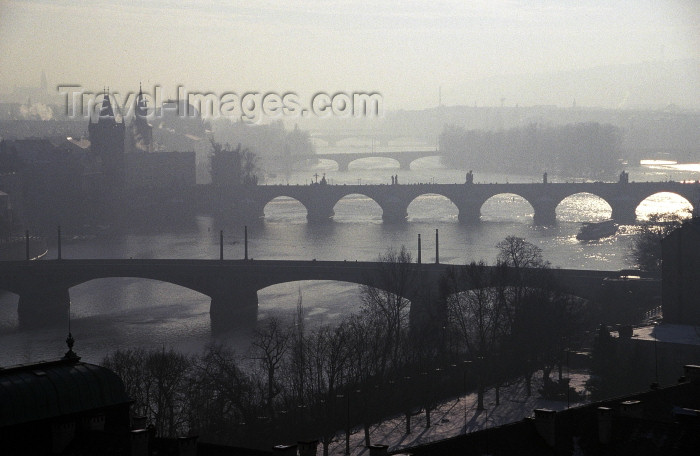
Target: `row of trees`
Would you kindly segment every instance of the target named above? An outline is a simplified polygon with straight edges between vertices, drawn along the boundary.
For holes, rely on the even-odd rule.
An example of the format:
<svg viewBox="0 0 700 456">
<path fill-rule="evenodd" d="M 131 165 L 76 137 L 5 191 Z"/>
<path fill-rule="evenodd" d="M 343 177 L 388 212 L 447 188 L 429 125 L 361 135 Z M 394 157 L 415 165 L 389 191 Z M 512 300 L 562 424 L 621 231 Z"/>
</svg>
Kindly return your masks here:
<svg viewBox="0 0 700 456">
<path fill-rule="evenodd" d="M 260 170 L 258 167 L 258 156 L 246 148 L 242 148 L 240 142 L 234 149 L 228 143 L 224 145 L 216 142 L 212 139 L 211 142 L 210 170 L 212 179 L 212 184 L 217 187 L 226 187 L 242 185 L 257 185 Z"/>
<path fill-rule="evenodd" d="M 549 272 L 550 264 L 544 260 L 540 249 L 521 238 L 510 236 L 498 244 L 499 252 L 495 268 L 487 268 L 483 262 L 474 262 L 454 272 L 450 279 L 448 301 L 448 327 L 457 341 L 457 355 L 465 354 L 477 362 L 479 367 L 478 390 L 478 408 L 483 409 L 484 388 L 488 385 L 496 386 L 497 403 L 499 398 L 498 389 L 501 384 L 519 378 L 525 379 L 528 396 L 531 392 L 532 375 L 542 369 L 545 388 L 555 387 L 549 376 L 555 366 L 559 366 L 559 381 L 562 377 L 561 368 L 565 351 L 580 345 L 583 331 L 590 324 L 591 310 L 583 300 L 560 292 Z M 533 282 L 533 271 L 538 271 L 536 283 Z M 467 283 L 470 289 L 462 291 Z"/>
<path fill-rule="evenodd" d="M 540 175 L 543 171 L 565 176 L 588 177 L 599 179 L 612 177 L 619 164 L 621 131 L 613 125 L 590 122 L 548 127 L 533 123 L 525 127 L 494 131 L 470 130 L 454 125 L 445 126 L 440 136 L 440 148 L 449 163 L 464 168 L 478 168 L 485 171 Z"/>
<path fill-rule="evenodd" d="M 509 237 L 498 245 L 500 253 L 495 268 L 480 262 L 457 268 L 441 279 L 440 294 L 427 288 L 420 269 L 405 249 L 389 250 L 379 258 L 380 264 L 369 285 L 362 287 L 362 311 L 346 317 L 339 325 L 306 329 L 301 296 L 291 325 L 272 318 L 255 331 L 249 353 L 239 356 L 222 347 L 210 347 L 200 356 L 192 357 L 169 351 L 122 350 L 105 359 L 105 364 L 122 376 L 137 407 L 152 421 L 161 436 L 195 432 L 209 440 L 264 447 L 287 440 L 302 438 L 321 438 L 325 452 L 339 429 L 349 430 L 361 424 L 369 445 L 369 426 L 390 415 L 402 413 L 406 416 L 406 432 L 411 432 L 410 418 L 422 409 L 430 427 L 430 410 L 439 399 L 460 394 L 476 386 L 481 409 L 485 387 L 525 378 L 529 387 L 534 372 L 544 369 L 546 379 L 557 364 L 561 364 L 563 349 L 577 342 L 573 336 L 584 326 L 582 303 L 557 292 L 555 284 L 547 280 L 534 284 L 528 271 L 538 270 L 540 278 L 549 267 L 538 248 L 518 237 Z"/>
<path fill-rule="evenodd" d="M 661 240 L 682 225 L 688 218 L 684 214 L 674 213 L 655 213 L 650 215 L 648 219 L 639 225 L 638 230 L 632 238 L 629 249 L 627 260 L 629 264 L 643 271 L 656 272 L 660 272 L 662 264 L 662 253 Z"/>
</svg>

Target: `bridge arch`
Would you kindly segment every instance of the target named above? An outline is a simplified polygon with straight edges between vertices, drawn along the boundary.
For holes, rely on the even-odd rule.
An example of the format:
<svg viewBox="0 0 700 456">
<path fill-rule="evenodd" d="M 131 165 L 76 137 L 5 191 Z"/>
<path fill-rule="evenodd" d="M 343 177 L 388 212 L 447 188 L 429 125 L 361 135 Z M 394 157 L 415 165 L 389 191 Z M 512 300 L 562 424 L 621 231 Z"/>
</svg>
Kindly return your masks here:
<svg viewBox="0 0 700 456">
<path fill-rule="evenodd" d="M 339 161 L 332 158 L 322 157 L 296 157 L 292 156 L 291 159 L 290 168 L 295 171 L 306 171 L 316 169 L 320 171 L 335 171 L 340 170 L 341 165 Z"/>
<path fill-rule="evenodd" d="M 480 210 L 482 220 L 489 221 L 503 221 L 510 220 L 525 221 L 529 222 L 533 220 L 535 209 L 532 203 L 524 196 L 514 193 L 499 193 L 491 196 L 482 203 Z"/>
<path fill-rule="evenodd" d="M 279 195 L 267 201 L 262 204 L 263 208 L 262 212 L 266 220 L 275 221 L 281 221 L 298 223 L 305 222 L 308 216 L 308 208 L 303 202 L 291 196 L 283 195 Z"/>
<path fill-rule="evenodd" d="M 302 301 L 307 321 L 314 320 L 319 324 L 323 324 L 327 322 L 338 322 L 343 316 L 347 315 L 348 308 L 356 309 L 355 313 L 359 313 L 363 307 L 362 286 L 369 286 L 380 293 L 385 293 L 386 291 L 376 287 L 376 284 L 368 284 L 369 280 L 329 280 L 317 279 L 319 280 L 298 280 L 280 281 L 257 290 L 259 317 L 263 319 L 274 316 L 290 316 L 294 313 L 299 298 Z M 410 296 L 404 296 L 405 304 L 404 310 L 406 319 L 410 319 L 410 313 L 413 302 Z M 323 297 L 329 295 L 340 295 L 344 297 L 335 301 L 329 301 Z"/>
<path fill-rule="evenodd" d="M 587 192 L 580 192 L 568 195 L 559 202 L 555 210 L 557 220 L 571 222 L 584 222 L 605 220 L 611 218 L 613 209 L 609 202 L 604 198 L 593 193 Z"/>
<path fill-rule="evenodd" d="M 174 313 L 173 304 L 183 304 L 192 312 L 208 311 L 211 297 L 203 290 L 161 277 L 157 278 L 146 274 L 97 277 L 72 285 L 69 289 L 71 313 L 80 317 L 88 317 L 138 309 L 155 317 L 170 318 Z M 114 308 L 114 296 L 118 296 L 117 301 L 128 302 L 130 305 L 120 308 Z M 170 297 L 173 290 L 177 291 L 177 303 Z"/>
<path fill-rule="evenodd" d="M 365 157 L 352 159 L 347 162 L 347 169 L 353 169 L 397 169 L 402 167 L 400 161 L 395 158 L 369 154 Z M 368 167 L 366 164 L 371 164 L 375 162 L 374 166 Z"/>
<path fill-rule="evenodd" d="M 433 155 L 426 153 L 426 155 L 422 157 L 416 158 L 411 161 L 408 166 L 409 169 L 413 169 L 413 164 L 423 164 L 422 168 L 429 169 L 446 169 L 446 166 L 442 162 L 442 155 L 437 154 Z"/>
<path fill-rule="evenodd" d="M 377 201 L 373 198 L 365 194 L 359 193 L 350 193 L 345 195 L 337 201 L 333 207 L 333 217 L 334 221 L 339 222 L 375 221 L 382 222 L 383 210 Z"/>
<path fill-rule="evenodd" d="M 425 193 L 416 197 L 407 206 L 408 220 L 416 222 L 431 220 L 442 220 L 457 221 L 459 214 L 459 209 L 452 199 L 440 193 Z"/>
<path fill-rule="evenodd" d="M 693 203 L 684 195 L 674 192 L 657 192 L 647 196 L 636 205 L 635 214 L 637 220 L 647 220 L 652 214 L 671 213 L 677 214 L 684 217 L 692 215 L 694 207 Z"/>
<path fill-rule="evenodd" d="M 257 290 L 259 315 L 260 319 L 279 316 L 284 317 L 290 317 L 295 313 L 297 303 L 301 298 L 306 316 L 306 320 L 312 320 L 320 324 L 328 322 L 337 321 L 347 313 L 348 308 L 360 309 L 361 303 L 359 284 L 349 281 L 323 280 L 291 280 L 266 286 Z M 335 296 L 342 295 L 344 299 L 329 300 L 325 297 L 330 294 Z"/>
</svg>

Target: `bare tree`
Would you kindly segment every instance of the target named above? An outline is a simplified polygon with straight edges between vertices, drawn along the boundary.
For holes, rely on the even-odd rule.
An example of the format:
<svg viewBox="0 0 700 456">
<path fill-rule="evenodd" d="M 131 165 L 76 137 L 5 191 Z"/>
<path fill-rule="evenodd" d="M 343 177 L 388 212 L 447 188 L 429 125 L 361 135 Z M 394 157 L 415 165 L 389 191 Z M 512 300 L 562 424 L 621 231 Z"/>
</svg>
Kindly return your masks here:
<svg viewBox="0 0 700 456">
<path fill-rule="evenodd" d="M 240 361 L 233 350 L 221 345 L 210 345 L 196 361 L 193 378 L 188 389 L 187 400 L 191 428 L 209 436 L 213 439 L 229 444 L 251 437 L 244 429 L 243 423 L 252 423 L 257 414 L 259 399 L 254 395 L 253 383 L 240 367 Z"/>
<path fill-rule="evenodd" d="M 496 260 L 514 269 L 530 268 L 539 268 L 550 264 L 544 260 L 542 256 L 542 251 L 540 248 L 520 237 L 514 236 L 509 236 L 495 245 L 499 252 Z"/>
<path fill-rule="evenodd" d="M 144 364 L 146 384 L 147 402 L 157 433 L 164 436 L 177 436 L 180 432 L 185 431 L 186 415 L 182 409 L 184 388 L 188 376 L 191 372 L 193 364 L 192 358 L 171 349 L 167 351 L 163 349 L 159 351 L 155 350 L 148 353 Z"/>
<path fill-rule="evenodd" d="M 664 214 L 656 213 L 649 216 L 649 219 L 640 225 L 639 230 L 633 237 L 631 242 L 627 259 L 630 264 L 642 270 L 657 272 L 661 270 L 661 240 L 683 224 L 684 217 L 682 215 L 669 213 Z"/>
<path fill-rule="evenodd" d="M 370 329 L 375 331 L 370 340 L 380 344 L 377 353 L 377 367 L 376 375 L 383 379 L 389 369 L 395 369 L 399 367 L 404 333 L 408 327 L 410 302 L 406 297 L 416 284 L 416 275 L 412 265 L 411 255 L 403 245 L 399 251 L 389 248 L 385 254 L 378 256 L 379 270 L 372 278 L 369 285 L 361 286 L 363 306 L 362 312 L 367 316 Z"/>
<path fill-rule="evenodd" d="M 136 407 L 140 409 L 154 425 L 158 434 L 162 436 L 175 436 L 187 430 L 187 418 L 184 408 L 185 391 L 188 378 L 192 371 L 193 359 L 171 349 L 167 351 L 163 348 L 159 350 L 146 351 L 142 349 L 118 351 L 103 360 L 103 365 L 113 370 L 123 378 L 127 391 L 134 400 Z"/>
<path fill-rule="evenodd" d="M 291 333 L 289 329 L 284 327 L 278 319 L 273 317 L 261 328 L 256 330 L 251 343 L 253 351 L 252 357 L 259 362 L 261 368 L 266 379 L 265 390 L 266 390 L 265 399 L 269 417 L 273 417 L 274 413 L 274 399 L 281 392 L 281 387 L 276 380 L 276 375 L 281 367 L 290 348 L 290 343 Z"/>
<path fill-rule="evenodd" d="M 495 282 L 493 271 L 482 261 L 475 262 L 453 271 L 452 275 L 449 279 L 453 293 L 448 295 L 448 321 L 455 329 L 460 338 L 466 353 L 474 360 L 478 373 L 478 410 L 484 410 L 483 400 L 485 387 L 488 381 L 489 366 L 501 345 L 504 333 L 507 332 L 505 315 L 506 311 L 493 286 Z"/>
</svg>

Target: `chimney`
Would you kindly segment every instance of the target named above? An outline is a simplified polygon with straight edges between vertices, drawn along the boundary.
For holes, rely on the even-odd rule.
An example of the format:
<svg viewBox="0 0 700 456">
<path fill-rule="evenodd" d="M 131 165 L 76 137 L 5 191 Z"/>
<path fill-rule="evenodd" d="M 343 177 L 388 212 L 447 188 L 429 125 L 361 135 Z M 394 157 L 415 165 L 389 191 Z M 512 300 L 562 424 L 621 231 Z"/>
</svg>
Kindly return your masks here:
<svg viewBox="0 0 700 456">
<path fill-rule="evenodd" d="M 317 450 L 318 440 L 311 440 L 309 441 L 298 441 L 299 456 L 317 456 Z"/>
<path fill-rule="evenodd" d="M 66 447 L 73 439 L 75 437 L 76 425 L 75 421 L 71 421 L 67 422 L 57 423 L 52 424 L 52 453 L 62 453 Z"/>
<path fill-rule="evenodd" d="M 130 434 L 131 439 L 131 456 L 148 456 L 149 452 L 149 431 L 145 429 L 140 429 L 138 430 L 132 430 Z"/>
<path fill-rule="evenodd" d="M 696 383 L 700 382 L 700 365 L 685 365 L 684 367 L 685 377 L 692 383 Z"/>
<path fill-rule="evenodd" d="M 277 445 L 273 447 L 273 454 L 280 456 L 297 456 L 297 444 L 290 444 L 288 445 Z"/>
<path fill-rule="evenodd" d="M 177 442 L 178 456 L 197 456 L 197 442 L 198 436 L 189 436 L 187 437 L 178 437 Z"/>
<path fill-rule="evenodd" d="M 598 431 L 598 439 L 601 444 L 606 444 L 610 443 L 612 430 L 613 410 L 608 407 L 597 407 Z"/>
<path fill-rule="evenodd" d="M 634 418 L 642 418 L 643 405 L 641 401 L 637 400 L 631 400 L 629 401 L 620 402 L 619 413 L 621 417 Z"/>
<path fill-rule="evenodd" d="M 538 433 L 546 442 L 550 447 L 554 447 L 556 442 L 556 411 L 544 409 L 534 409 L 535 417 L 535 426 Z"/>
<path fill-rule="evenodd" d="M 366 447 L 369 449 L 369 456 L 388 456 L 388 447 L 387 445 L 377 444 L 373 444 Z"/>
</svg>

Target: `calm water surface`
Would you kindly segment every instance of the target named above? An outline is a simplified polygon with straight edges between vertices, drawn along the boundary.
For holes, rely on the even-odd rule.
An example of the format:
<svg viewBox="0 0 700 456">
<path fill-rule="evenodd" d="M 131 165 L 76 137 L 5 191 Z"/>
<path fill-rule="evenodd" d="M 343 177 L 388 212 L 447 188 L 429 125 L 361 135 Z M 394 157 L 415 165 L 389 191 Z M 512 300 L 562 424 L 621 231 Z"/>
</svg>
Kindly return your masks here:
<svg viewBox="0 0 700 456">
<path fill-rule="evenodd" d="M 581 243 L 574 238 L 582 222 L 608 218 L 611 212 L 608 204 L 591 194 L 578 194 L 564 200 L 557 209 L 558 225 L 550 227 L 537 227 L 532 224 L 533 210 L 526 201 L 514 195 L 497 195 L 482 207 L 482 222 L 474 226 L 458 224 L 456 207 L 445 198 L 437 195 L 426 195 L 415 200 L 408 208 L 408 223 L 399 225 L 382 224 L 380 206 L 361 194 L 348 196 L 336 204 L 334 222 L 322 225 L 307 225 L 303 206 L 294 200 L 278 198 L 266 206 L 264 222 L 249 225 L 249 255 L 257 259 L 374 260 L 389 247 L 408 246 L 415 258 L 417 234 L 422 234 L 423 261 L 434 261 L 434 229 L 440 229 L 440 262 L 457 264 L 482 259 L 492 262 L 496 254 L 495 244 L 509 235 L 521 236 L 542 248 L 544 255 L 553 265 L 568 268 L 617 270 L 626 267 L 625 258 L 634 227 L 623 225 L 615 236 L 596 242 Z M 156 347 L 173 347 L 195 353 L 212 341 L 232 344 L 242 355 L 246 351 L 252 328 L 240 327 L 212 337 L 209 321 L 209 298 L 187 289 L 150 280 L 122 278 L 95 280 L 71 289 L 71 329 L 77 341 L 75 349 L 88 362 L 99 362 L 105 354 L 116 349 L 139 346 Z M 133 234 L 64 241 L 62 255 L 66 258 L 219 258 L 219 230 L 225 230 L 225 258 L 243 258 L 243 225 L 222 224 L 209 217 L 197 217 L 190 228 L 156 234 Z M 290 318 L 301 293 L 309 326 L 338 322 L 342 316 L 358 310 L 360 303 L 358 286 L 349 283 L 318 281 L 308 281 L 271 286 L 259 292 L 258 324 L 273 315 Z M 332 184 L 389 183 L 392 175 L 398 174 L 400 183 L 429 182 L 447 183 L 464 182 L 464 171 L 445 169 L 434 156 L 414 162 L 411 171 L 402 171 L 389 159 L 364 159 L 351 164 L 349 172 L 337 172 L 334 162 L 322 161 L 312 169 L 268 178 L 269 183 L 304 184 L 324 174 Z M 0 295 L 0 366 L 54 358 L 64 353 L 67 327 L 52 329 L 19 330 L 17 326 L 17 295 Z M 700 178 L 700 165 L 653 165 L 629 169 L 631 180 L 695 180 Z M 691 206 L 683 199 L 671 194 L 658 194 L 642 202 L 637 212 L 640 219 L 653 212 L 686 211 Z M 475 182 L 537 182 L 541 177 L 476 173 Z M 550 180 L 556 182 L 564 180 L 550 175 Z M 56 252 L 50 251 L 47 258 L 55 258 Z"/>
</svg>

